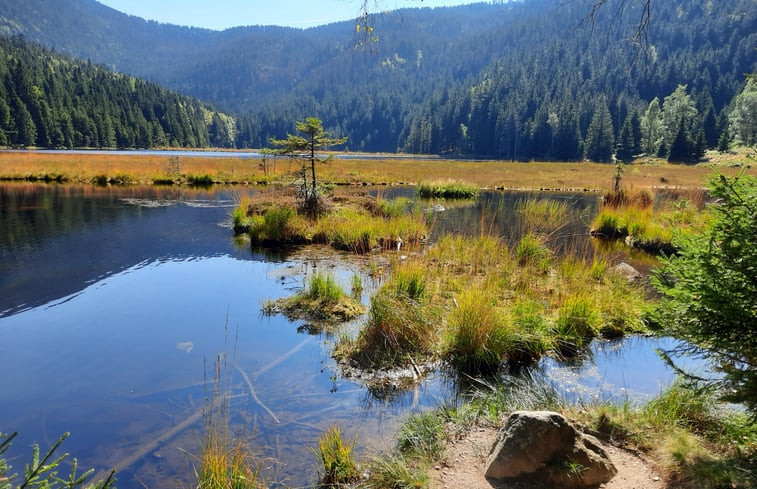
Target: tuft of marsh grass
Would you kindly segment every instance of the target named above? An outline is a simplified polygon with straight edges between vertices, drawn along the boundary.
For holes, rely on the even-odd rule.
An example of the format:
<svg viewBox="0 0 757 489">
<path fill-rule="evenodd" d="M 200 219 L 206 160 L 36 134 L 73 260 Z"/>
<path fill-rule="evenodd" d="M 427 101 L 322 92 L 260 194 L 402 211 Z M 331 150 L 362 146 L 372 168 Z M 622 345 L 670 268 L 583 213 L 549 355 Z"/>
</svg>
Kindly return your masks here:
<svg viewBox="0 0 757 489">
<path fill-rule="evenodd" d="M 333 488 L 357 481 L 361 477 L 354 458 L 354 451 L 357 444 L 357 436 L 350 441 L 345 441 L 340 426 L 334 425 L 326 430 L 318 439 L 318 448 L 312 450 L 321 463 L 321 480 L 320 487 Z"/>
<path fill-rule="evenodd" d="M 534 232 L 551 233 L 556 231 L 565 226 L 574 213 L 572 206 L 567 201 L 550 199 L 536 198 L 518 200 L 515 205 L 515 210 L 519 214 L 521 222 L 521 227 L 529 232 Z"/>
<path fill-rule="evenodd" d="M 546 269 L 549 265 L 549 261 L 552 255 L 551 251 L 546 245 L 543 237 L 530 233 L 522 237 L 515 250 L 515 255 L 517 260 L 520 265 L 533 265 L 541 269 Z"/>
<path fill-rule="evenodd" d="M 239 204 L 232 212 L 232 219 L 236 233 L 249 233 L 252 243 L 270 246 L 278 246 L 294 244 L 319 243 L 328 244 L 337 249 L 363 254 L 377 249 L 388 250 L 396 250 L 402 247 L 412 247 L 427 237 L 428 229 L 422 214 L 402 214 L 385 217 L 373 215 L 367 210 L 357 207 L 344 207 L 333 209 L 310 220 L 297 212 L 292 204 L 273 204 L 260 211 L 254 208 L 249 199 L 242 198 Z"/>
<path fill-rule="evenodd" d="M 433 308 L 408 299 L 405 295 L 394 292 L 390 286 L 385 285 L 372 297 L 367 319 L 357 338 L 353 340 L 344 338 L 338 343 L 335 355 L 342 358 L 347 358 L 364 367 L 408 365 L 417 359 L 433 356 L 437 348 L 435 329 L 439 319 Z"/>
<path fill-rule="evenodd" d="M 622 190 L 611 198 L 605 196 L 602 209 L 594 219 L 591 226 L 591 235 L 606 238 L 624 238 L 628 244 L 651 253 L 660 253 L 673 254 L 676 250 L 675 242 L 676 233 L 687 234 L 700 227 L 706 222 L 707 216 L 703 202 L 706 197 L 706 192 L 697 190 L 680 193 L 665 192 L 663 197 L 655 198 L 647 190 L 639 192 L 629 197 Z M 686 197 L 690 194 L 692 200 Z"/>
<path fill-rule="evenodd" d="M 444 450 L 445 432 L 443 418 L 433 411 L 427 411 L 422 413 L 413 414 L 404 422 L 397 435 L 397 447 L 400 452 L 407 457 L 438 459 L 442 454 Z"/>
<path fill-rule="evenodd" d="M 503 312 L 494 305 L 491 296 L 485 291 L 469 289 L 460 294 L 457 299 L 458 306 L 450 314 L 447 330 L 445 336 L 445 355 L 450 363 L 462 371 L 469 373 L 496 372 L 510 349 L 513 335 L 506 322 Z"/>
<path fill-rule="evenodd" d="M 417 187 L 418 194 L 422 198 L 465 199 L 473 199 L 478 197 L 479 193 L 479 188 L 475 185 L 459 182 L 420 182 Z"/>
<path fill-rule="evenodd" d="M 306 287 L 302 294 L 307 299 L 320 301 L 324 303 L 336 303 L 346 297 L 345 292 L 336 281 L 332 275 L 325 274 L 318 271 L 310 276 Z"/>
<path fill-rule="evenodd" d="M 194 174 L 187 176 L 187 183 L 192 186 L 201 187 L 208 187 L 213 185 L 214 181 L 213 177 L 209 174 Z"/>
<path fill-rule="evenodd" d="M 225 363 L 223 356 L 219 355 L 216 360 L 212 389 L 212 393 L 209 397 L 208 403 L 205 433 L 202 451 L 199 461 L 200 468 L 195 472 L 198 480 L 198 489 L 261 489 L 267 486 L 259 475 L 252 452 L 243 438 L 235 437 L 230 431 L 230 394 L 225 390 L 222 378 L 222 370 Z"/>
<path fill-rule="evenodd" d="M 359 487 L 367 489 L 420 489 L 429 487 L 429 479 L 424 466 L 419 461 L 407 458 L 401 455 L 387 454 L 383 454 L 377 456 L 370 461 L 368 465 L 368 472 L 369 476 L 368 480 L 362 482 Z"/>
<path fill-rule="evenodd" d="M 301 318 L 314 321 L 328 323 L 352 320 L 365 312 L 359 296 L 348 296 L 333 276 L 318 271 L 309 276 L 303 291 L 293 296 L 273 301 L 266 301 L 261 306 L 262 312 L 269 315 L 282 310 L 291 319 Z"/>
<path fill-rule="evenodd" d="M 360 300 L 363 290 L 364 289 L 362 279 L 360 275 L 354 272 L 350 279 L 351 285 L 351 294 L 354 299 Z"/>
<path fill-rule="evenodd" d="M 558 336 L 558 340 L 562 346 L 579 348 L 587 344 L 590 339 L 596 336 L 601 325 L 601 315 L 592 298 L 584 294 L 580 293 L 567 298 L 560 307 L 558 311 L 558 316 L 555 325 L 555 330 Z"/>
</svg>

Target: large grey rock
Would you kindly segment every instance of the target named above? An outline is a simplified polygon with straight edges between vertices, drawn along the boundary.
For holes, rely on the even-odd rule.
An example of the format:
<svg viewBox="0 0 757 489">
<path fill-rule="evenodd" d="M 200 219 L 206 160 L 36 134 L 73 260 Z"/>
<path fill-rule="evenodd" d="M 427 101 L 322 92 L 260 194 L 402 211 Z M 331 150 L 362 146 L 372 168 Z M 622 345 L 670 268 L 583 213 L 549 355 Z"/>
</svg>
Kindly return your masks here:
<svg viewBox="0 0 757 489">
<path fill-rule="evenodd" d="M 639 272 L 632 266 L 624 262 L 622 262 L 610 269 L 611 272 L 619 275 L 624 278 L 629 282 L 633 282 L 638 280 L 642 278 L 642 274 Z"/>
<path fill-rule="evenodd" d="M 556 412 L 540 411 L 519 411 L 511 414 L 489 454 L 485 473 L 486 477 L 494 479 L 512 478 L 532 474 L 541 474 L 554 487 L 570 489 L 594 486 L 607 482 L 618 472 L 595 438 L 581 433 L 563 416 Z"/>
</svg>

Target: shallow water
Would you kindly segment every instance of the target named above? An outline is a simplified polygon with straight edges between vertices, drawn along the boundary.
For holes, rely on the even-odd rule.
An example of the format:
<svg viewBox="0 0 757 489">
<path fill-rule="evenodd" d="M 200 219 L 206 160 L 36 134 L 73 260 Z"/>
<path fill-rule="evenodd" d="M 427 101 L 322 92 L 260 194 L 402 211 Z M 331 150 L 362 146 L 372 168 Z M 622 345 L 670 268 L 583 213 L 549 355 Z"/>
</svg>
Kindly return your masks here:
<svg viewBox="0 0 757 489">
<path fill-rule="evenodd" d="M 239 190 L 223 188 L 207 190 L 16 184 L 0 186 L 0 335 L 3 347 L 4 371 L 0 379 L 0 431 L 19 431 L 11 455 L 17 470 L 28 460 L 32 442 L 48 446 L 65 430 L 73 433 L 64 450 L 76 455 L 81 467 L 118 468 L 119 487 L 191 487 L 194 458 L 200 451 L 203 434 L 203 412 L 212 382 L 215 360 L 223 353 L 223 386 L 232 396 L 233 424 L 252 437 L 261 457 L 278 461 L 269 477 L 294 487 L 307 486 L 315 477 L 315 459 L 308 449 L 324 429 L 336 423 L 350 436 L 358 434 L 362 449 L 374 450 L 391 445 L 392 435 L 407 412 L 433 407 L 454 396 L 454 383 L 436 373 L 410 392 L 388 391 L 377 398 L 362 385 L 342 378 L 329 354 L 336 334 L 309 335 L 301 322 L 290 322 L 281 316 L 263 317 L 260 312 L 261 301 L 290 295 L 315 268 L 329 268 L 348 289 L 352 273 L 363 273 L 364 260 L 316 247 L 297 250 L 283 256 L 255 252 L 232 237 L 228 215 Z M 662 341 L 641 338 L 595 345 L 593 359 L 575 367 L 545 359 L 541 368 L 562 390 L 640 399 L 657 393 L 672 377 L 651 351 Z M 466 210 L 463 217 L 444 216 L 450 226 L 457 220 L 482 222 Z M 246 372 L 261 402 L 255 401 L 239 370 Z M 372 284 L 366 275 L 365 299 Z M 484 196 L 480 208 L 491 208 Z"/>
</svg>

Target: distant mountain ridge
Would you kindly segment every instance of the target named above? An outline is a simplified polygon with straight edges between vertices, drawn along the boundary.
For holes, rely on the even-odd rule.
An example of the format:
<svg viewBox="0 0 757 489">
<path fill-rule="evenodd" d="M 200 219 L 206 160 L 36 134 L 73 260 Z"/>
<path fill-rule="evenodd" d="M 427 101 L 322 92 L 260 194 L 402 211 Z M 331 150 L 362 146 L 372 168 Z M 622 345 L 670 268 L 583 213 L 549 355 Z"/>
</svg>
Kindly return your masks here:
<svg viewBox="0 0 757 489">
<path fill-rule="evenodd" d="M 131 76 L 112 72 L 106 68 L 58 54 L 18 37 L 0 38 L 0 146 L 58 148 L 132 148 L 232 146 L 234 142 L 234 119 L 195 99 Z"/>
<path fill-rule="evenodd" d="M 593 30 L 585 27 L 586 6 L 581 2 L 539 0 L 433 9 L 409 9 L 376 16 L 375 28 L 380 40 L 367 48 L 355 48 L 357 38 L 351 21 L 303 30 L 278 27 L 243 27 L 220 31 L 165 25 L 125 15 L 91 0 L 0 0 L 0 32 L 22 34 L 28 39 L 84 59 L 89 59 L 217 104 L 223 110 L 237 113 L 235 143 L 237 147 L 259 147 L 293 129 L 293 120 L 316 115 L 332 133 L 346 135 L 352 150 L 429 152 L 519 158 L 579 159 L 597 101 L 604 100 L 610 113 L 616 138 L 629 112 L 640 114 L 655 96 L 661 100 L 681 84 L 687 84 L 702 116 L 713 111 L 722 130 L 725 108 L 744 85 L 744 74 L 755 70 L 757 35 L 757 11 L 754 0 L 654 1 L 649 53 L 630 47 L 624 40 L 640 14 L 631 7 L 617 18 L 608 9 L 599 16 Z"/>
</svg>

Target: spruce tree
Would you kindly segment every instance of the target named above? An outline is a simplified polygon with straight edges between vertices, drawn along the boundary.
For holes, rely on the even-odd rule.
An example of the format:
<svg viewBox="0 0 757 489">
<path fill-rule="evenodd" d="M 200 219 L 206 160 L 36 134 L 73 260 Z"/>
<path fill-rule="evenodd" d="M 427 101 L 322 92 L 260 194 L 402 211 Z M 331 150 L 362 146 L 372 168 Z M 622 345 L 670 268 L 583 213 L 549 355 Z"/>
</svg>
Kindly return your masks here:
<svg viewBox="0 0 757 489">
<path fill-rule="evenodd" d="M 633 158 L 635 143 L 633 136 L 633 130 L 630 115 L 625 121 L 620 132 L 616 146 L 616 159 L 626 162 L 631 161 Z"/>
<path fill-rule="evenodd" d="M 691 158 L 691 146 L 683 120 L 679 124 L 679 128 L 675 137 L 670 147 L 667 160 L 670 162 L 688 162 Z"/>
<path fill-rule="evenodd" d="M 606 103 L 603 99 L 598 104 L 588 128 L 585 143 L 585 157 L 591 161 L 604 162 L 611 161 L 613 150 L 614 133 L 611 116 Z"/>
</svg>

